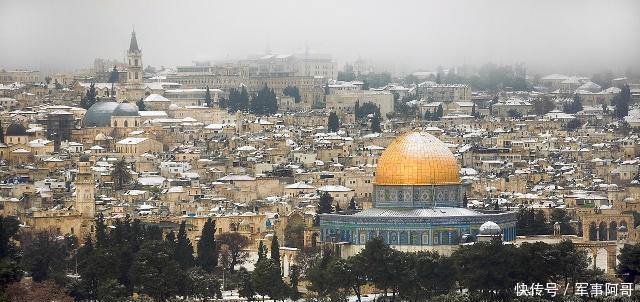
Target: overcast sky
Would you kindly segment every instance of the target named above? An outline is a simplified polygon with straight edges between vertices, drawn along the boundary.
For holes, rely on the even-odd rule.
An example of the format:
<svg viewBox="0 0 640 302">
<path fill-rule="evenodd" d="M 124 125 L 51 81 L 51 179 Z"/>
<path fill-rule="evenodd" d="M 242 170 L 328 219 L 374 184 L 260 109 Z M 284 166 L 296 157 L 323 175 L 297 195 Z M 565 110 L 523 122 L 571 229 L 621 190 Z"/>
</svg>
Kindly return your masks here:
<svg viewBox="0 0 640 302">
<path fill-rule="evenodd" d="M 591 0 L 476 0 L 354 1 L 338 0 L 312 1 L 258 0 L 254 1 L 126 0 L 59 0 L 0 0 L 0 68 L 29 68 L 44 71 L 89 67 L 95 58 L 123 58 L 129 42 L 131 29 L 135 26 L 145 65 L 168 66 L 190 64 L 193 60 L 243 58 L 249 54 L 264 53 L 267 43 L 274 54 L 302 52 L 307 44 L 311 52 L 331 53 L 340 64 L 361 58 L 375 62 L 397 71 L 432 70 L 439 65 L 446 67 L 491 62 L 502 64 L 525 62 L 530 69 L 541 72 L 590 73 L 605 69 L 621 72 L 630 67 L 640 71 L 640 0 L 599 1 Z"/>
</svg>

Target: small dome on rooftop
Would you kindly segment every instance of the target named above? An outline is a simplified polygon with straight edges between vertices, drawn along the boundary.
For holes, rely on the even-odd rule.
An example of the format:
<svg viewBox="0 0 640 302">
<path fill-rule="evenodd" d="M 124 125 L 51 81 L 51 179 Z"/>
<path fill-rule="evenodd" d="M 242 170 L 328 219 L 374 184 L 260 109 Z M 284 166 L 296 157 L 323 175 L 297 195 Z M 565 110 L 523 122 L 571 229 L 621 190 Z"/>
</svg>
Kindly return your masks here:
<svg viewBox="0 0 640 302">
<path fill-rule="evenodd" d="M 501 229 L 499 225 L 494 222 L 490 221 L 486 222 L 480 226 L 479 230 L 479 234 L 482 235 L 494 236 L 502 234 L 501 233 Z"/>
<path fill-rule="evenodd" d="M 113 114 L 113 116 L 139 116 L 139 112 L 137 106 L 131 103 L 125 101 L 121 103 L 114 109 Z"/>
</svg>

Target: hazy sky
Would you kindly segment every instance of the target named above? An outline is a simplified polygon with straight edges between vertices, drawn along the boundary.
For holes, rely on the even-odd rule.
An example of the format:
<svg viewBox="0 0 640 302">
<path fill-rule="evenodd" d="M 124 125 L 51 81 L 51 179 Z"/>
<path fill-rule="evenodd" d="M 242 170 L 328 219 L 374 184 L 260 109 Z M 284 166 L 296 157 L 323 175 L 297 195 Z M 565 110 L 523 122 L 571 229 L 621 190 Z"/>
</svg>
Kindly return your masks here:
<svg viewBox="0 0 640 302">
<path fill-rule="evenodd" d="M 56 69 L 71 69 L 91 66 L 94 58 L 123 58 L 129 42 L 131 29 L 135 26 L 145 65 L 166 66 L 190 64 L 192 60 L 243 58 L 250 54 L 263 53 L 268 43 L 273 53 L 287 53 L 302 52 L 307 44 L 312 52 L 332 53 L 338 62 L 342 63 L 362 58 L 399 70 L 431 70 L 440 65 L 446 67 L 468 64 L 525 62 L 530 69 L 544 72 L 587 73 L 605 69 L 621 72 L 631 66 L 640 71 L 640 0 L 506 0 L 374 1 L 327 0 L 323 1 L 279 0 L 234 1 L 93 0 L 0 0 L 0 67 L 38 69 L 45 72 Z"/>
</svg>

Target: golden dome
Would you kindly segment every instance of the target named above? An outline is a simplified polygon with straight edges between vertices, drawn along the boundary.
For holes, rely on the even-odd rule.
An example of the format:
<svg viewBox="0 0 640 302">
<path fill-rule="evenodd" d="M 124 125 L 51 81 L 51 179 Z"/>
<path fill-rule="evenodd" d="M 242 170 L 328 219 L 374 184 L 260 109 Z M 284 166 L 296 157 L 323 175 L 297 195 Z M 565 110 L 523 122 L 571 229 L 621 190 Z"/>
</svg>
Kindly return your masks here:
<svg viewBox="0 0 640 302">
<path fill-rule="evenodd" d="M 375 181 L 377 185 L 426 185 L 455 184 L 460 183 L 459 172 L 459 167 L 456 159 L 452 153 L 444 143 L 432 135 L 425 132 L 408 132 L 395 139 L 385 150 L 378 161 L 376 172 Z"/>
</svg>

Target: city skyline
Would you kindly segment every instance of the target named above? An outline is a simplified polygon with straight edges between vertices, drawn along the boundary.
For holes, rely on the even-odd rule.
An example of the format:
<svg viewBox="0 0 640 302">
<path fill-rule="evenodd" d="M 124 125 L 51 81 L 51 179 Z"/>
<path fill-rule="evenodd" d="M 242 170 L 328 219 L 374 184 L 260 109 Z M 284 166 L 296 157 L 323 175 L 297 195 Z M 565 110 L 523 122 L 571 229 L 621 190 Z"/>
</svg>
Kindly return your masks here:
<svg viewBox="0 0 640 302">
<path fill-rule="evenodd" d="M 96 6 L 94 2 L 65 1 L 64 5 L 34 1 L 7 1 L 0 5 L 0 33 L 9 43 L 0 50 L 0 66 L 6 69 L 23 68 L 40 70 L 45 73 L 90 67 L 94 58 L 123 59 L 125 55 L 126 33 L 136 29 L 146 57 L 146 65 L 171 67 L 204 60 L 242 59 L 252 54 L 263 53 L 268 46 L 273 53 L 301 53 L 308 47 L 312 52 L 331 54 L 340 65 L 362 58 L 375 64 L 379 69 L 401 74 L 421 70 L 433 70 L 438 66 L 449 67 L 467 64 L 478 66 L 488 62 L 507 65 L 524 63 L 532 73 L 550 73 L 591 74 L 603 71 L 611 71 L 621 74 L 629 69 L 640 70 L 640 41 L 634 38 L 634 28 L 640 28 L 640 21 L 631 13 L 638 10 L 640 3 L 633 1 L 618 1 L 615 6 L 595 1 L 523 1 L 515 5 L 506 1 L 479 2 L 465 1 L 453 3 L 402 1 L 394 4 L 356 2 L 342 3 L 334 2 L 310 3 L 303 8 L 296 7 L 295 2 L 281 1 L 231 3 L 227 2 L 189 1 L 181 5 L 163 1 L 130 1 L 104 7 Z M 26 19 L 31 22 L 19 23 Z"/>
</svg>

